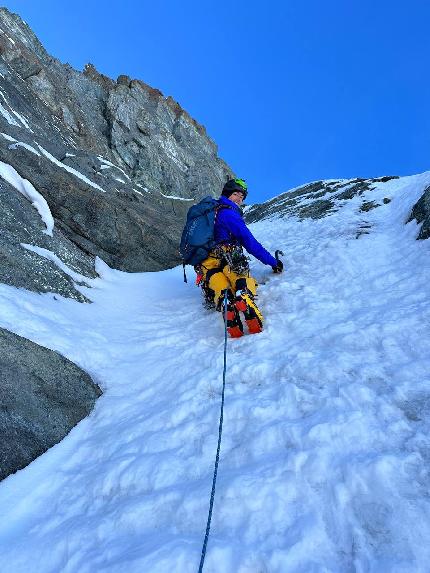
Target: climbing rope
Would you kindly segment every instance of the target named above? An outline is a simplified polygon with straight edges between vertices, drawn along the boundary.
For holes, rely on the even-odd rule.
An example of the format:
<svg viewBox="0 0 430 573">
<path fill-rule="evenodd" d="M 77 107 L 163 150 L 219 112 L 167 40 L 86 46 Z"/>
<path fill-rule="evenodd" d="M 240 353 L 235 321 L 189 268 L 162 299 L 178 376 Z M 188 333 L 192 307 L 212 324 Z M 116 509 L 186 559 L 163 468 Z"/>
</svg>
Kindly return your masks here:
<svg viewBox="0 0 430 573">
<path fill-rule="evenodd" d="M 225 396 L 226 365 L 227 349 L 227 313 L 228 291 L 226 288 L 223 305 L 224 307 L 224 321 L 225 325 L 224 342 L 224 354 L 223 377 L 222 394 L 220 414 L 218 443 L 217 448 L 214 471 L 208 516 L 206 530 L 198 573 L 202 573 L 206 554 L 207 545 L 209 537 L 212 514 L 215 495 L 216 482 L 219 462 L 221 442 L 223 422 L 223 415 Z"/>
</svg>

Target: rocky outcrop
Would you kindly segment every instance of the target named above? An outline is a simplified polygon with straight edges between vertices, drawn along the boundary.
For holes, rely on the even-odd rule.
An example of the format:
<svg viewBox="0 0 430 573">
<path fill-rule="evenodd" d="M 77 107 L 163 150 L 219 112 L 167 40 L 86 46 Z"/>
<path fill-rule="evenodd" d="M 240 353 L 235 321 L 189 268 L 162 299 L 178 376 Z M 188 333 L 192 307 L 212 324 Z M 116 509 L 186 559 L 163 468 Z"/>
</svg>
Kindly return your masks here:
<svg viewBox="0 0 430 573">
<path fill-rule="evenodd" d="M 230 171 L 223 161 L 218 158 L 216 144 L 208 137 L 204 128 L 189 116 L 177 102 L 141 81 L 120 75 L 116 82 L 101 74 L 89 63 L 81 73 L 62 63 L 49 55 L 25 23 L 16 15 L 1 8 L 0 13 L 0 25 L 2 29 L 0 49 L 2 57 L 12 74 L 23 80 L 37 99 L 44 103 L 50 117 L 62 134 L 64 142 L 80 149 L 103 155 L 117 164 L 136 182 L 152 191 L 184 198 L 195 198 L 218 191 Z"/>
<path fill-rule="evenodd" d="M 252 223 L 275 216 L 292 216 L 301 219 L 311 218 L 320 219 L 337 210 L 341 207 L 343 201 L 357 197 L 361 197 L 364 193 L 373 189 L 376 184 L 384 183 L 393 179 L 397 180 L 398 176 L 386 176 L 381 178 L 362 179 L 317 181 L 287 192 L 261 204 L 256 204 L 246 208 L 245 213 L 245 218 L 248 223 Z M 430 238 L 430 187 L 427 187 L 419 200 L 413 207 L 410 216 L 404 223 L 416 220 L 421 226 L 417 239 L 421 240 Z M 365 213 L 391 201 L 390 197 L 384 197 L 381 203 L 363 198 L 359 208 L 360 212 Z M 357 237 L 369 232 L 370 226 L 364 220 L 357 232 Z"/>
<path fill-rule="evenodd" d="M 179 263 L 178 244 L 185 214 L 192 200 L 207 194 L 216 194 L 232 171 L 218 158 L 216 145 L 207 135 L 204 128 L 194 120 L 171 98 L 140 81 L 121 76 L 115 81 L 102 75 L 89 63 L 82 73 L 50 56 L 27 25 L 16 15 L 1 7 L 0 17 L 0 161 L 13 166 L 22 178 L 28 180 L 47 202 L 55 222 L 52 240 L 43 235 L 43 225 L 36 221 L 24 232 L 13 224 L 22 217 L 36 219 L 24 206 L 22 199 L 11 198 L 17 192 L 0 176 L 0 191 L 5 198 L 9 194 L 7 224 L 7 236 L 0 243 L 0 257 L 8 261 L 0 277 L 4 282 L 40 291 L 49 290 L 81 300 L 68 275 L 32 254 L 24 253 L 20 244 L 24 242 L 43 247 L 70 261 L 74 270 L 92 277 L 94 257 L 99 256 L 112 267 L 127 271 L 161 270 Z M 35 279 L 39 265 L 52 270 Z M 13 267 L 22 271 L 14 273 Z"/>
<path fill-rule="evenodd" d="M 430 187 L 427 188 L 422 196 L 413 208 L 410 216 L 408 221 L 415 219 L 418 223 L 422 223 L 421 228 L 418 235 L 417 239 L 426 239 L 430 238 Z"/>
<path fill-rule="evenodd" d="M 0 200 L 2 207 L 0 211 L 0 282 L 38 292 L 53 292 L 83 302 L 88 300 L 76 289 L 76 284 L 70 273 L 64 271 L 53 261 L 29 249 L 31 245 L 36 244 L 43 249 L 56 255 L 69 269 L 86 277 L 95 278 L 96 274 L 94 270 L 94 257 L 90 256 L 80 249 L 61 232 L 55 230 L 53 238 L 44 233 L 45 226 L 41 218 L 28 199 L 24 198 L 14 187 L 7 182 L 0 179 Z"/>
<path fill-rule="evenodd" d="M 22 468 L 59 441 L 82 419 L 92 410 L 95 400 L 101 393 L 99 388 L 88 375 L 71 362 L 57 353 L 39 346 L 0 327 L 0 370 L 2 374 L 0 388 L 0 480 Z"/>
<path fill-rule="evenodd" d="M 189 116 L 174 100 L 140 81 L 121 76 L 115 81 L 102 75 L 89 63 L 81 73 L 50 56 L 27 25 L 16 15 L 0 7 L 0 228 L 0 282 L 41 293 L 49 292 L 83 302 L 91 302 L 90 288 L 81 293 L 79 285 L 89 285 L 89 279 L 95 277 L 95 257 L 99 257 L 112 267 L 129 272 L 165 269 L 179 263 L 178 243 L 186 212 L 192 201 L 204 195 L 218 193 L 224 182 L 232 173 L 223 161 L 218 158 L 216 145 L 207 135 L 204 128 Z M 84 372 L 63 357 L 0 328 L 0 436 L 0 479 L 21 468 L 65 436 L 74 425 L 91 411 L 100 390 Z"/>
<path fill-rule="evenodd" d="M 260 220 L 269 218 L 274 215 L 279 216 L 293 216 L 302 219 L 310 218 L 319 219 L 338 209 L 343 201 L 356 197 L 360 197 L 367 191 L 371 190 L 376 183 L 382 183 L 398 177 L 393 175 L 379 178 L 369 179 L 334 180 L 319 181 L 308 184 L 280 195 L 264 203 L 251 206 L 246 210 L 245 217 L 248 223 L 256 222 Z M 361 211 L 365 212 L 377 207 L 378 203 L 363 200 L 360 207 Z M 389 202 L 390 198 L 386 198 L 383 202 Z"/>
</svg>

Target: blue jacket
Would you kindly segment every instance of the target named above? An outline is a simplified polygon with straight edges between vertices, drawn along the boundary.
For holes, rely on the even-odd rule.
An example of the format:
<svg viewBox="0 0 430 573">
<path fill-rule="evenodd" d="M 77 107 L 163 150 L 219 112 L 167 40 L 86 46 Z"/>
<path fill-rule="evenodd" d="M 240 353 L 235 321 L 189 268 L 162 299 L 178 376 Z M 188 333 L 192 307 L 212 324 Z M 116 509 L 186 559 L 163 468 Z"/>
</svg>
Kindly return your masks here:
<svg viewBox="0 0 430 573">
<path fill-rule="evenodd" d="M 242 217 L 241 209 L 233 202 L 222 195 L 219 200 L 219 204 L 228 206 L 230 208 L 222 208 L 217 211 L 214 228 L 214 238 L 217 244 L 237 244 L 243 246 L 247 252 L 254 256 L 264 264 L 272 266 L 277 266 L 277 261 L 254 237 L 247 227 Z"/>
</svg>

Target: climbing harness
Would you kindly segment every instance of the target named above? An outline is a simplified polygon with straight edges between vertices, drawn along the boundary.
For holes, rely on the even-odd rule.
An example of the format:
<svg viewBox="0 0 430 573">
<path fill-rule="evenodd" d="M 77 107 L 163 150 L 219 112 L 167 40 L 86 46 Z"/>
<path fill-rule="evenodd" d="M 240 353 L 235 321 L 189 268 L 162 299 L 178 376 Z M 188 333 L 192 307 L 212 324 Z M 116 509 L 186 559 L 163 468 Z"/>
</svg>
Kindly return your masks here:
<svg viewBox="0 0 430 573">
<path fill-rule="evenodd" d="M 215 247 L 211 253 L 213 257 L 220 259 L 220 266 L 222 267 L 227 264 L 232 272 L 240 275 L 249 274 L 249 258 L 245 255 L 241 246 L 239 245 L 226 245 L 222 244 Z"/>
<path fill-rule="evenodd" d="M 227 314 L 228 294 L 228 290 L 226 289 L 224 297 L 224 321 L 225 325 L 224 338 L 224 353 L 223 376 L 222 394 L 219 425 L 219 432 L 217 449 L 214 470 L 208 517 L 205 536 L 201 554 L 201 558 L 198 573 L 202 573 L 206 554 L 207 545 L 209 537 L 212 514 L 214 501 L 217 475 L 220 453 L 221 442 L 223 422 L 223 415 L 225 396 L 226 367 L 227 349 Z"/>
<path fill-rule="evenodd" d="M 243 252 L 242 248 L 239 246 L 234 246 L 231 248 L 224 251 L 224 257 L 228 265 L 233 272 L 239 275 L 249 274 L 249 258 Z"/>
</svg>

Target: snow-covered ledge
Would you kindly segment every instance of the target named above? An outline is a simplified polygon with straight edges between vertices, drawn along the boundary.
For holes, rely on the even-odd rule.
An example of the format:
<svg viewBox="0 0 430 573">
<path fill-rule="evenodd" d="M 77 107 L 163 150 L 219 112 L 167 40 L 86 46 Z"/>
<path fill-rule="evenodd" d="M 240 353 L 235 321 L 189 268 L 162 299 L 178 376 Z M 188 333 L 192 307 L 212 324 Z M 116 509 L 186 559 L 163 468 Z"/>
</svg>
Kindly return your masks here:
<svg viewBox="0 0 430 573">
<path fill-rule="evenodd" d="M 29 181 L 21 177 L 17 171 L 10 165 L 0 161 L 0 176 L 8 182 L 31 202 L 33 206 L 39 213 L 46 226 L 45 234 L 52 236 L 54 227 L 54 221 L 48 204 L 41 194 L 37 191 Z"/>
</svg>

